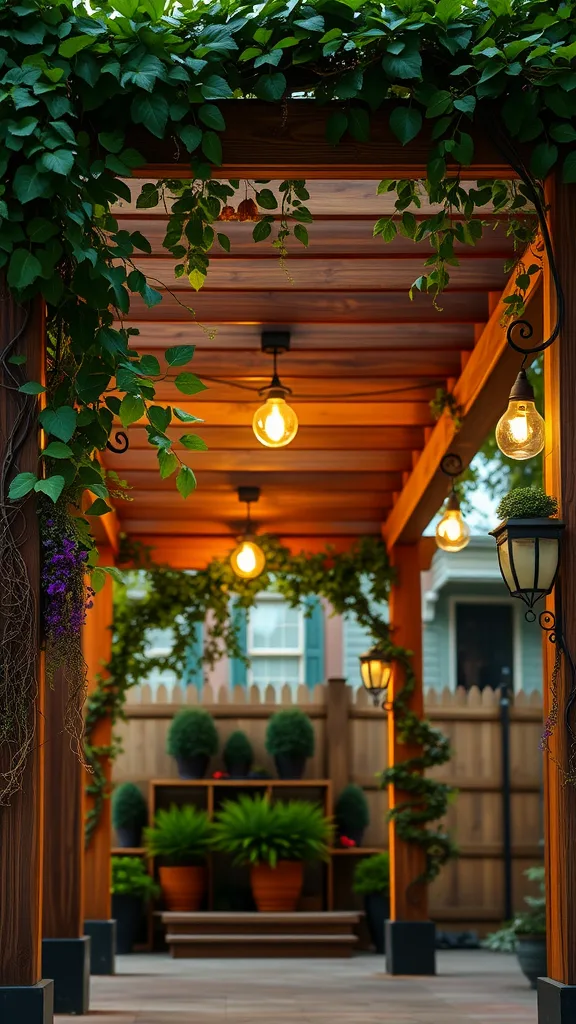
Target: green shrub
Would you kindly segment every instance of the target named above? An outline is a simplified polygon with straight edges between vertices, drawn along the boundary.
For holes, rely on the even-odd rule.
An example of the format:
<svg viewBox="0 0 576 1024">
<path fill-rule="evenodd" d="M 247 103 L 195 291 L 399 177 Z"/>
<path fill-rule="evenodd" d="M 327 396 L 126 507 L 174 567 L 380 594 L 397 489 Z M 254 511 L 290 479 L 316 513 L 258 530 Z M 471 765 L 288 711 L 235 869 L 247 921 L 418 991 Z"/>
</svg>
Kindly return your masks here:
<svg viewBox="0 0 576 1024">
<path fill-rule="evenodd" d="M 556 498 L 548 496 L 541 487 L 523 487 L 514 489 L 502 498 L 496 512 L 500 520 L 511 518 L 521 518 L 552 517 L 558 514 L 558 502 Z"/>
<path fill-rule="evenodd" d="M 141 858 L 136 857 L 112 856 L 112 875 L 111 892 L 115 895 L 133 895 L 147 900 L 159 895 L 160 889 L 146 870 Z"/>
<path fill-rule="evenodd" d="M 233 855 L 235 863 L 252 865 L 264 863 L 274 867 L 279 860 L 304 861 L 327 858 L 333 830 L 330 820 L 325 817 L 320 807 L 307 801 L 270 802 L 263 796 L 249 797 L 242 794 L 237 800 L 225 802 L 221 810 L 217 813 L 214 829 L 214 845 L 216 849 Z"/>
<path fill-rule="evenodd" d="M 188 865 L 201 861 L 205 857 L 211 841 L 212 827 L 206 812 L 189 805 L 179 807 L 173 806 L 168 810 L 158 810 L 154 825 L 145 829 L 144 840 L 148 855 L 161 858 L 164 863 L 171 866 Z"/>
<path fill-rule="evenodd" d="M 353 784 L 348 784 L 341 792 L 335 804 L 335 818 L 340 834 L 347 835 L 351 832 L 359 832 L 365 829 L 369 823 L 369 809 L 367 800 L 363 790 L 360 786 Z"/>
<path fill-rule="evenodd" d="M 214 756 L 218 749 L 218 735 L 214 721 L 209 712 L 201 708 L 182 709 L 175 715 L 169 730 L 167 740 L 167 753 L 176 758 L 189 758 L 198 755 Z"/>
<path fill-rule="evenodd" d="M 353 890 L 357 893 L 364 895 L 375 893 L 388 894 L 390 881 L 389 856 L 388 852 L 384 852 L 359 860 L 354 871 Z"/>
<path fill-rule="evenodd" d="M 139 830 L 147 824 L 148 814 L 147 803 L 141 791 L 134 783 L 127 782 L 116 787 L 112 795 L 112 820 L 114 828 Z"/>
<path fill-rule="evenodd" d="M 538 884 L 540 895 L 524 897 L 524 901 L 528 906 L 530 910 L 518 912 L 513 920 L 507 923 L 495 932 L 489 934 L 482 942 L 482 947 L 499 952 L 513 952 L 516 947 L 516 938 L 520 935 L 546 935 L 545 870 L 543 866 L 536 866 L 524 870 L 525 877 Z"/>
<path fill-rule="evenodd" d="M 285 755 L 310 757 L 314 754 L 315 744 L 315 735 L 311 720 L 306 714 L 298 708 L 281 710 L 273 715 L 268 722 L 265 745 L 267 750 L 272 756 Z"/>
<path fill-rule="evenodd" d="M 253 761 L 253 748 L 246 734 L 242 730 L 237 730 L 231 734 L 225 744 L 223 752 L 223 758 L 226 765 L 246 764 L 251 765 Z"/>
</svg>

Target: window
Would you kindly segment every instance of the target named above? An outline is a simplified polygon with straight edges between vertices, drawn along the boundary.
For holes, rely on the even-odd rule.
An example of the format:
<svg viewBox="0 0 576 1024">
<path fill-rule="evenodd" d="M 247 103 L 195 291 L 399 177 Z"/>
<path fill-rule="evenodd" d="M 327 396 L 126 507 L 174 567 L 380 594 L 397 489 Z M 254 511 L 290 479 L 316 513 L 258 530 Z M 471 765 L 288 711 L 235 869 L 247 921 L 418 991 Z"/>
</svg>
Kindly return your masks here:
<svg viewBox="0 0 576 1024">
<path fill-rule="evenodd" d="M 491 603 L 473 603 L 464 602 L 456 604 L 456 651 L 457 685 L 469 690 L 473 685 L 482 690 L 486 687 L 496 688 L 500 685 L 502 668 L 509 668 L 511 681 L 513 685 L 514 649 L 514 634 L 513 611 L 511 605 Z"/>
<path fill-rule="evenodd" d="M 282 599 L 275 595 L 263 595 L 249 612 L 247 638 L 248 655 L 251 661 L 251 667 L 248 674 L 248 681 L 263 689 L 270 684 L 280 687 L 287 682 L 295 689 L 304 679 L 304 636 L 303 613 L 299 608 L 292 608 Z"/>
</svg>

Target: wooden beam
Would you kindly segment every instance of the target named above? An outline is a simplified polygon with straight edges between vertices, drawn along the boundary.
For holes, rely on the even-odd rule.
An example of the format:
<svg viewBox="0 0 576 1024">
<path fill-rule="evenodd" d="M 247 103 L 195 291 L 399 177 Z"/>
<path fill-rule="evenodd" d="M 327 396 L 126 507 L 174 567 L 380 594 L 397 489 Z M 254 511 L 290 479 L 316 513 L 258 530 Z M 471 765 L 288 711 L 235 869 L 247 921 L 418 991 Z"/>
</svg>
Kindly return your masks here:
<svg viewBox="0 0 576 1024">
<path fill-rule="evenodd" d="M 342 179 L 425 178 L 431 142 L 430 127 L 427 123 L 415 141 L 401 147 L 389 127 L 389 117 L 394 104 L 387 103 L 371 116 L 371 138 L 364 143 L 347 136 L 335 147 L 326 139 L 326 120 L 334 104 L 321 107 L 312 100 L 288 100 L 286 104 L 273 104 L 255 100 L 219 102 L 227 124 L 223 139 L 224 162 L 216 171 L 217 178 L 329 178 Z M 153 140 L 149 134 L 133 126 L 128 142 L 146 157 L 147 165 L 134 173 L 143 177 L 190 177 L 189 157 L 183 150 L 175 162 L 173 140 Z M 466 171 L 471 179 L 482 178 L 515 177 L 510 167 L 506 164 L 487 133 L 474 132 L 474 162 Z M 463 168 L 456 163 L 448 165 L 449 172 L 459 176 Z"/>
<path fill-rule="evenodd" d="M 265 472 L 239 472 L 233 467 L 225 471 L 215 472 L 199 469 L 196 473 L 198 486 L 197 493 L 211 492 L 217 502 L 223 494 L 236 493 L 239 486 L 258 486 L 265 494 L 268 477 Z M 400 485 L 400 475 L 396 473 L 376 472 L 354 474 L 354 492 L 361 500 L 364 493 L 378 493 Z M 135 491 L 159 491 L 176 495 L 174 477 L 162 480 L 155 466 L 148 471 L 135 471 L 130 474 L 130 482 Z M 295 491 L 302 492 L 302 477 L 299 471 L 277 473 L 274 478 L 274 494 L 281 498 L 286 491 Z M 340 472 L 325 472 L 320 468 L 316 474 L 318 490 L 326 494 L 339 494 L 346 485 Z"/>
<path fill-rule="evenodd" d="M 507 307 L 503 299 L 514 292 L 514 274 L 511 279 L 492 314 L 454 389 L 455 400 L 462 407 L 463 419 L 461 429 L 457 431 L 453 419 L 445 412 L 434 427 L 420 459 L 383 527 L 383 534 L 390 549 L 399 542 L 413 542 L 420 536 L 446 496 L 449 484 L 439 470 L 442 457 L 450 450 L 460 455 L 465 467 L 471 461 L 506 406 L 509 391 L 520 365 L 520 358 L 506 343 L 506 331 L 501 323 Z M 526 296 L 528 315 L 535 327 L 535 338 L 541 334 L 541 274 L 532 275 Z"/>
<path fill-rule="evenodd" d="M 371 403 L 366 399 L 343 402 L 319 402 L 311 400 L 297 406 L 296 400 L 289 399 L 298 415 L 299 429 L 297 436 L 300 445 L 307 443 L 301 439 L 309 428 L 317 428 L 314 436 L 319 437 L 323 430 L 341 429 L 344 424 L 356 429 L 356 435 L 362 430 L 367 431 L 371 428 L 385 428 L 393 438 L 393 428 L 412 429 L 428 425 L 433 421 L 428 402 L 387 402 L 375 396 Z M 205 423 L 193 425 L 194 431 L 200 433 L 211 426 L 223 430 L 236 428 L 245 430 L 245 448 L 262 449 L 252 430 L 253 413 L 265 400 L 256 394 L 243 401 L 229 402 L 212 402 L 209 389 L 191 400 L 182 401 L 176 397 L 179 407 L 202 418 Z M 186 425 L 170 427 L 171 434 L 180 435 L 188 429 Z M 162 401 L 164 396 L 161 388 L 157 388 L 157 399 Z M 407 447 L 411 448 L 410 433 L 407 433 Z M 140 427 L 134 432 L 140 437 L 144 428 Z M 400 439 L 400 434 L 392 447 L 396 448 Z"/>
<path fill-rule="evenodd" d="M 260 532 L 285 533 L 289 530 L 296 535 L 316 536 L 335 535 L 346 536 L 379 535 L 382 518 L 380 510 L 373 512 L 359 509 L 355 518 L 347 520 L 343 512 L 338 510 L 330 516 L 327 511 L 323 519 L 316 514 L 306 519 L 302 517 L 286 522 L 286 516 L 268 520 L 259 520 L 257 525 Z M 221 535 L 226 524 L 221 520 L 197 520 L 186 516 L 187 510 L 183 510 L 179 519 L 173 519 L 164 514 L 155 519 L 149 515 L 138 519 L 135 514 L 122 520 L 123 529 L 129 536 L 181 536 L 192 535 L 217 536 Z"/>
<path fill-rule="evenodd" d="M 357 473 L 385 471 L 400 472 L 411 465 L 411 451 L 354 452 L 302 451 L 289 449 L 273 450 L 260 447 L 244 451 L 235 451 L 232 460 L 228 452 L 219 451 L 182 454 L 184 461 L 194 469 L 210 471 L 260 472 L 274 474 L 288 471 L 304 474 L 328 472 Z M 155 450 L 130 450 L 122 455 L 106 452 L 105 463 L 108 468 L 115 469 L 122 477 L 129 476 L 131 470 L 144 471 L 159 470 Z"/>
<path fill-rule="evenodd" d="M 236 544 L 235 539 L 230 536 L 211 537 L 193 536 L 185 533 L 179 536 L 169 536 L 163 537 L 152 534 L 139 536 L 139 540 L 152 549 L 152 558 L 158 564 L 169 565 L 176 569 L 203 569 L 215 558 L 220 560 L 228 558 Z M 337 552 L 345 552 L 351 549 L 358 538 L 351 536 L 341 536 L 326 533 L 320 536 L 280 536 L 278 540 L 294 554 L 314 554 L 324 551 L 328 544 Z"/>
</svg>

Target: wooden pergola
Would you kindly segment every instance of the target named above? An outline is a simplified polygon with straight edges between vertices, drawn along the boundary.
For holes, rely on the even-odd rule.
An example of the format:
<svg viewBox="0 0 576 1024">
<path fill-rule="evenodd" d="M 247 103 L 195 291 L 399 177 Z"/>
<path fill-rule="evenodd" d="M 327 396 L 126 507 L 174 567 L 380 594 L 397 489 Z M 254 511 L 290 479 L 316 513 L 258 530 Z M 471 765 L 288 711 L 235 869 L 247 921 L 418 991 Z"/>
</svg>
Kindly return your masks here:
<svg viewBox="0 0 576 1024">
<path fill-rule="evenodd" d="M 175 289 L 215 337 L 204 334 L 170 294 L 152 310 L 135 300 L 129 322 L 140 329 L 139 351 L 160 355 L 170 344 L 197 344 L 192 370 L 208 383 L 208 390 L 186 401 L 166 384 L 158 396 L 205 419 L 197 428 L 210 450 L 184 455 L 198 477 L 198 491 L 184 504 L 171 481 L 159 481 L 154 451 L 147 448 L 142 424 L 130 427 L 128 453 L 105 456 L 105 464 L 129 479 L 133 500 L 102 521 L 102 562 L 114 557 L 121 531 L 154 547 L 154 558 L 180 568 L 197 568 L 230 551 L 243 518 L 236 488 L 256 484 L 263 492 L 253 515 L 260 530 L 275 533 L 294 550 L 317 550 L 329 542 L 343 549 L 358 536 L 382 532 L 399 575 L 389 610 L 396 641 L 412 651 L 420 686 L 413 698 L 413 710 L 422 713 L 420 591 L 421 535 L 447 493 L 447 481 L 439 469 L 442 456 L 454 450 L 467 465 L 502 412 L 520 360 L 508 347 L 501 323 L 506 293 L 515 290 L 502 271 L 511 246 L 502 226 L 488 232 L 475 249 L 465 249 L 436 310 L 428 296 L 407 294 L 430 250 L 400 236 L 387 246 L 372 237 L 373 220 L 392 211 L 391 197 L 374 195 L 380 178 L 424 178 L 429 140 L 424 136 L 402 149 L 390 134 L 386 110 L 375 115 L 370 143 L 347 142 L 334 149 L 324 139 L 324 112 L 303 100 L 289 103 L 286 110 L 253 101 L 228 104 L 223 166 L 218 178 L 308 180 L 313 221 L 310 247 L 290 255 L 287 277 L 268 246 L 251 241 L 252 224 L 223 224 L 232 241 L 231 253 L 214 255 L 205 289 L 193 295 L 185 278 L 175 282 L 171 260 L 161 248 L 166 216 L 164 210 L 139 211 L 134 202 L 118 207 L 119 222 L 140 230 L 152 242 L 152 255 L 141 259 L 142 270 Z M 108 872 L 110 825 L 107 817 L 85 858 L 82 839 L 82 770 L 52 724 L 53 742 L 40 745 L 29 765 L 26 784 L 7 813 L 0 854 L 0 904 L 13 910 L 0 918 L 0 980 L 5 984 L 34 984 L 39 980 L 40 917 L 29 894 L 46 893 L 44 934 L 72 937 L 83 933 L 83 918 L 106 921 L 110 915 Z M 573 529 L 576 525 L 573 464 L 573 396 L 576 383 L 576 310 L 569 288 L 575 264 L 576 196 L 574 188 L 561 185 L 552 197 L 551 224 L 569 304 L 564 335 L 547 356 L 547 423 L 546 472 L 549 489 L 559 497 L 568 527 L 562 567 L 563 597 L 569 643 L 576 641 Z M 573 790 L 563 787 L 556 767 L 547 761 L 545 781 L 549 930 L 549 976 L 556 981 L 576 985 L 576 881 L 571 843 L 576 814 Z M 271 360 L 260 351 L 260 331 L 273 326 L 291 330 L 292 346 L 280 363 L 281 379 L 291 387 L 301 429 L 291 446 L 279 451 L 263 449 L 250 430 L 258 390 L 271 378 Z M 419 853 L 399 842 L 391 826 L 392 919 L 417 922 L 427 918 L 426 892 L 407 899 L 407 885 L 420 872 Z M 112 609 L 110 591 L 102 591 L 86 628 L 86 653 L 92 676 L 106 657 Z M 175 163 L 171 146 L 159 142 L 154 150 L 135 135 L 134 142 L 149 159 L 139 178 L 186 177 L 186 162 Z M 539 333 L 553 322 L 553 299 L 546 268 L 531 279 L 527 313 Z M 476 137 L 474 165 L 466 170 L 466 179 L 514 177 L 487 137 Z M 428 404 L 439 386 L 452 392 L 463 413 L 461 430 L 446 412 L 435 424 Z M 44 345 L 40 312 L 26 330 L 30 364 L 38 366 Z M 391 759 L 403 761 L 409 752 L 397 743 L 393 714 L 388 715 Z M 55 899 L 64 863 L 70 886 L 66 901 Z M 24 554 L 34 569 L 38 542 L 31 533 Z M 553 740 L 555 755 L 566 759 L 562 729 Z M 0 344 L 8 338 L 12 311 L 2 325 Z M 561 677 L 558 695 L 564 700 L 570 683 Z M 44 832 L 45 872 L 39 836 Z M 391 788 L 391 806 L 402 797 Z M 66 797 L 58 780 L 66 777 Z M 109 728 L 96 739 L 105 743 Z"/>
</svg>

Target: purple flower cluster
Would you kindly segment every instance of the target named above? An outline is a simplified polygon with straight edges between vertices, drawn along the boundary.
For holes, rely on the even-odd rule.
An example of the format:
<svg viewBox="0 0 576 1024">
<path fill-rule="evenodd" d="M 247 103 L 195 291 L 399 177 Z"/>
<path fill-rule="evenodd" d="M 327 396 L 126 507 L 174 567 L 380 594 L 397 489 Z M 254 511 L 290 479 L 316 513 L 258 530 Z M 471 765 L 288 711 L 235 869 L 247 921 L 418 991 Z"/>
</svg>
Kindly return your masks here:
<svg viewBox="0 0 576 1024">
<path fill-rule="evenodd" d="M 92 606 L 93 589 L 85 585 L 87 553 L 75 539 L 68 536 L 59 537 L 53 529 L 55 525 L 52 520 L 46 520 L 47 534 L 43 542 L 42 588 L 44 596 L 44 623 L 47 636 L 54 641 L 70 634 L 79 635 L 86 618 L 86 610 Z"/>
</svg>

